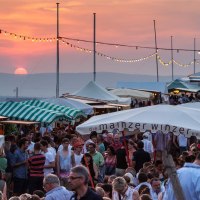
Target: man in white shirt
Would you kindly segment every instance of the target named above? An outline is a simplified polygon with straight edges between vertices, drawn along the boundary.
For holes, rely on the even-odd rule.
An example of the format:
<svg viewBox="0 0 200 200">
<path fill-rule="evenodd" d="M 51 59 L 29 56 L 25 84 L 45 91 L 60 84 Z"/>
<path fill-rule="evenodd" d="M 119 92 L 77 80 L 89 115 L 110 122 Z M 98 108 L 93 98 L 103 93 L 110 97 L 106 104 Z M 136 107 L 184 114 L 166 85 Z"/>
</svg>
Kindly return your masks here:
<svg viewBox="0 0 200 200">
<path fill-rule="evenodd" d="M 45 158 L 44 173 L 44 177 L 45 177 L 49 174 L 54 172 L 55 164 L 55 158 L 51 152 L 49 151 L 48 150 L 48 145 L 47 141 L 43 140 L 40 142 L 41 146 L 41 150 L 42 150 L 44 154 L 46 159 Z"/>
<path fill-rule="evenodd" d="M 187 151 L 187 149 L 189 141 L 183 134 L 179 134 L 178 136 L 173 138 L 173 142 L 176 147 L 180 150 L 180 154 L 182 154 L 183 151 Z M 177 143 L 176 141 L 177 138 Z M 178 142 L 178 146 L 177 144 Z"/>
<path fill-rule="evenodd" d="M 147 138 L 149 138 L 149 134 L 152 134 L 148 132 L 145 132 L 143 135 L 143 140 L 142 141 L 144 144 L 144 149 L 143 147 L 144 151 L 145 151 L 149 153 L 151 157 L 152 159 L 153 157 L 154 148 L 152 142 Z"/>
<path fill-rule="evenodd" d="M 162 194 L 165 190 L 164 186 L 161 186 L 161 181 L 159 179 L 155 178 L 154 177 L 151 181 L 152 191 L 151 190 L 151 195 L 153 200 L 158 200 L 158 196 L 162 191 Z"/>
<path fill-rule="evenodd" d="M 33 154 L 34 150 L 34 144 L 36 143 L 32 142 L 33 134 L 32 132 L 28 132 L 30 133 L 26 134 L 26 138 L 28 142 L 28 146 L 27 150 L 29 157 Z"/>
<path fill-rule="evenodd" d="M 83 148 L 83 144 L 80 142 L 78 142 L 74 144 L 74 150 L 72 152 L 72 159 L 74 160 L 75 166 L 82 164 L 81 163 L 81 159 L 82 161 L 83 154 L 81 153 Z"/>
</svg>

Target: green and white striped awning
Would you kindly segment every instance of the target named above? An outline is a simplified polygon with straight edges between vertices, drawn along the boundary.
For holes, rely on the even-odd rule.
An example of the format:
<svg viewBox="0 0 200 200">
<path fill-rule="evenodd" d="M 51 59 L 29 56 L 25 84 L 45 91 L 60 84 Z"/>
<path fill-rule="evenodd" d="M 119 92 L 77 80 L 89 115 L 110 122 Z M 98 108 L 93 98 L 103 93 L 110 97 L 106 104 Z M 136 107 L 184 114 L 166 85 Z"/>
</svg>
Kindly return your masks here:
<svg viewBox="0 0 200 200">
<path fill-rule="evenodd" d="M 71 108 L 65 106 L 61 106 L 56 104 L 50 103 L 40 100 L 28 100 L 30 101 L 25 101 L 21 103 L 31 106 L 38 107 L 39 107 L 39 108 L 47 110 L 60 112 L 65 114 L 67 118 L 72 120 L 77 118 L 81 116 L 86 117 L 86 116 L 82 111 L 77 109 Z"/>
<path fill-rule="evenodd" d="M 17 102 L 4 102 L 0 104 L 0 115 L 3 116 L 18 120 L 32 121 L 39 122 L 47 123 L 49 124 L 59 119 L 64 119 L 68 118 L 63 113 L 56 111 L 47 110 L 32 106 Z"/>
</svg>

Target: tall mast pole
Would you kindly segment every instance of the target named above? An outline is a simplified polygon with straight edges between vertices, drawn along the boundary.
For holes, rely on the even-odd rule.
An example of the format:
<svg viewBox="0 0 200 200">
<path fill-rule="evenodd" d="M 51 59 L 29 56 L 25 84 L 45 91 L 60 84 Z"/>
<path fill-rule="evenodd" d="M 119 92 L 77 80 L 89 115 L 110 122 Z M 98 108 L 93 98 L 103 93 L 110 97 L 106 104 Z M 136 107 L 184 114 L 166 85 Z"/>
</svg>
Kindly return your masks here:
<svg viewBox="0 0 200 200">
<path fill-rule="evenodd" d="M 157 82 L 159 82 L 159 78 L 158 65 L 158 57 L 157 52 L 158 54 L 157 44 L 157 40 L 156 29 L 156 25 L 155 20 L 153 20 L 154 24 L 154 28 L 155 38 L 155 42 L 156 56 L 156 64 L 157 78 Z"/>
<path fill-rule="evenodd" d="M 194 38 L 194 75 L 196 71 L 196 38 Z"/>
<path fill-rule="evenodd" d="M 93 79 L 95 83 L 96 79 L 96 13 L 93 13 L 94 19 L 94 27 L 92 28 L 94 28 L 93 43 L 93 65 L 94 69 L 93 74 Z"/>
<path fill-rule="evenodd" d="M 174 65 L 173 60 L 173 36 L 171 36 L 171 53 L 172 67 L 172 82 L 174 79 L 174 66 L 173 63 Z"/>
<path fill-rule="evenodd" d="M 59 98 L 59 3 L 55 3 L 57 4 L 57 39 L 56 37 L 57 41 L 57 58 L 56 73 L 56 98 Z"/>
</svg>

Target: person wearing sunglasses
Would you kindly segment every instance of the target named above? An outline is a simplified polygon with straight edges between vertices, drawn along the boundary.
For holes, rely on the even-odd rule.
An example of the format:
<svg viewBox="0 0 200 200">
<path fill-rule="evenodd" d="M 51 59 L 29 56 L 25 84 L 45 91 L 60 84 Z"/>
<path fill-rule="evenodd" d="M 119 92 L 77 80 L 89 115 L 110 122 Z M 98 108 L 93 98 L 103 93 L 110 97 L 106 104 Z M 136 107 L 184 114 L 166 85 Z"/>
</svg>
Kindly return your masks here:
<svg viewBox="0 0 200 200">
<path fill-rule="evenodd" d="M 71 169 L 70 174 L 68 178 L 69 186 L 71 190 L 75 192 L 70 199 L 71 200 L 103 200 L 101 196 L 98 195 L 95 191 L 90 188 L 89 188 L 88 184 L 89 180 L 89 173 L 87 168 L 83 166 L 79 165 Z"/>
</svg>

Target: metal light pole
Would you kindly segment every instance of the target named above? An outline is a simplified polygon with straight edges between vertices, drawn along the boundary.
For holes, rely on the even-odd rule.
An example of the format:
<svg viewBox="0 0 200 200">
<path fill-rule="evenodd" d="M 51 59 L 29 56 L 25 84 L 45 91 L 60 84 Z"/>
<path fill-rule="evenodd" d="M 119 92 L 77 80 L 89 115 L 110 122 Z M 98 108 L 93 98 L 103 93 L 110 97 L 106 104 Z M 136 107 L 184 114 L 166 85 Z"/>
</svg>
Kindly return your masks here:
<svg viewBox="0 0 200 200">
<path fill-rule="evenodd" d="M 155 38 L 155 42 L 156 56 L 156 64 L 157 78 L 157 82 L 159 82 L 159 78 L 158 69 L 158 58 L 157 51 L 158 53 L 157 46 L 157 41 L 156 28 L 155 20 L 153 20 L 154 22 L 154 28 Z"/>
<path fill-rule="evenodd" d="M 96 79 L 96 13 L 93 13 L 94 19 L 94 27 L 92 28 L 94 28 L 93 43 L 93 65 L 94 69 L 93 74 L 93 79 L 95 83 Z"/>
<path fill-rule="evenodd" d="M 57 4 L 57 58 L 56 73 L 56 98 L 59 98 L 59 3 L 55 3 Z"/>
<path fill-rule="evenodd" d="M 196 69 L 195 71 L 196 65 L 196 38 L 194 38 L 194 75 L 195 73 Z"/>
<path fill-rule="evenodd" d="M 171 53 L 172 67 L 172 82 L 174 79 L 174 72 L 173 59 L 173 36 L 171 36 Z"/>
</svg>

